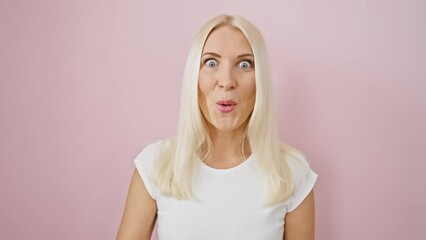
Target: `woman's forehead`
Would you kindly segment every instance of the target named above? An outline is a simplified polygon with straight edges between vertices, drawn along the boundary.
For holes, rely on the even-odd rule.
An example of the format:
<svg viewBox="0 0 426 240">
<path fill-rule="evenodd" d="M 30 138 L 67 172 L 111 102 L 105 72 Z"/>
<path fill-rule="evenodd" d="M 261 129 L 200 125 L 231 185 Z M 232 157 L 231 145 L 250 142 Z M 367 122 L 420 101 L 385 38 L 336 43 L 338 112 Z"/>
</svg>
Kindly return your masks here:
<svg viewBox="0 0 426 240">
<path fill-rule="evenodd" d="M 251 47 L 247 39 L 242 32 L 238 29 L 234 27 L 228 26 L 222 26 L 217 29 L 213 30 L 208 37 L 206 41 L 204 46 L 203 53 L 207 52 L 211 52 L 220 53 L 220 52 L 227 53 L 235 53 L 239 55 L 242 53 L 252 53 Z"/>
</svg>

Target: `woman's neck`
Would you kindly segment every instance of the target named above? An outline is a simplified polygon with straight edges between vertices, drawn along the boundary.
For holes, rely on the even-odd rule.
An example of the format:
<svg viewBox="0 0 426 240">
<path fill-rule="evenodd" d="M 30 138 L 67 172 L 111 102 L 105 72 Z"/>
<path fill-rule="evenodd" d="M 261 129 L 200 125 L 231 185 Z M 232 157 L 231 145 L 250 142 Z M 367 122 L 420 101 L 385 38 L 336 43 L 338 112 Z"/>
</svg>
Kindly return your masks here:
<svg viewBox="0 0 426 240">
<path fill-rule="evenodd" d="M 228 132 L 224 132 L 217 129 L 211 126 L 209 130 L 213 146 L 213 151 L 211 154 L 210 158 L 206 159 L 206 163 L 212 167 L 219 168 L 229 168 L 237 165 L 246 160 L 246 158 L 250 156 L 251 152 L 250 146 L 246 136 L 246 126 L 241 126 L 234 131 Z M 244 147 L 241 145 L 244 144 Z"/>
</svg>

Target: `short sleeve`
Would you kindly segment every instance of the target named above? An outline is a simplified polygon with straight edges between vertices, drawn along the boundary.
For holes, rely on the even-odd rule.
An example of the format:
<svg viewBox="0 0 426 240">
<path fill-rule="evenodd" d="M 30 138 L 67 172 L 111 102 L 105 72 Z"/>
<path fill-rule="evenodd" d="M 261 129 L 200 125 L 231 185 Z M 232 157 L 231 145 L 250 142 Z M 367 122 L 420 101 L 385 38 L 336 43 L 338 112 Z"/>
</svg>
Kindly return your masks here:
<svg viewBox="0 0 426 240">
<path fill-rule="evenodd" d="M 297 154 L 297 157 L 289 159 L 288 163 L 292 172 L 292 178 L 294 187 L 294 191 L 288 202 L 288 207 L 287 205 L 288 212 L 295 210 L 303 201 L 312 190 L 316 182 L 318 176 L 310 167 L 307 161 L 303 155 Z"/>
<path fill-rule="evenodd" d="M 158 196 L 158 190 L 155 186 L 153 182 L 153 172 L 154 164 L 157 159 L 160 152 L 161 142 L 157 142 L 147 146 L 138 154 L 134 160 L 135 166 L 139 173 L 148 192 L 152 198 L 156 200 Z"/>
</svg>

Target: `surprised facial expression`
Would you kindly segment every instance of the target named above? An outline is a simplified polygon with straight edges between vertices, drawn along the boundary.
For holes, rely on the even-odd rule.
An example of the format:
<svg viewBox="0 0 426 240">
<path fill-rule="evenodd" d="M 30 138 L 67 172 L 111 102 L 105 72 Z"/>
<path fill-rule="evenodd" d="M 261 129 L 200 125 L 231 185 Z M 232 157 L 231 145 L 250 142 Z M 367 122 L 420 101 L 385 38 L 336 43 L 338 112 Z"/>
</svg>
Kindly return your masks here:
<svg viewBox="0 0 426 240">
<path fill-rule="evenodd" d="M 247 125 L 249 117 L 254 108 L 256 87 L 255 82 L 255 74 L 254 57 L 249 43 L 243 33 L 238 29 L 228 26 L 223 26 L 211 32 L 205 43 L 204 48 L 202 53 L 201 66 L 199 74 L 199 105 L 202 113 L 210 130 L 215 130 L 224 132 L 243 131 Z"/>
</svg>

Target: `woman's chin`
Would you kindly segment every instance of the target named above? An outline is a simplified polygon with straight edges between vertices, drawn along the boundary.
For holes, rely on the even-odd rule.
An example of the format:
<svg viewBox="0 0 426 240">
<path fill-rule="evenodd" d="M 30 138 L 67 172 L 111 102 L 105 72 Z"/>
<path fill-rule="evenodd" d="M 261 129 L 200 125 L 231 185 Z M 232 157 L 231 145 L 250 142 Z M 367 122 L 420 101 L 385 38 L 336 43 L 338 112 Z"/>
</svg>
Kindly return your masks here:
<svg viewBox="0 0 426 240">
<path fill-rule="evenodd" d="M 244 131 L 245 127 L 246 126 L 242 126 L 247 124 L 242 123 L 228 122 L 227 121 L 223 122 L 222 122 L 210 124 L 211 126 L 209 127 L 216 131 L 221 132 L 228 132 L 226 133 L 235 132 Z"/>
</svg>

